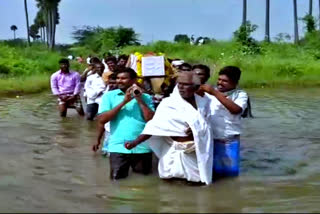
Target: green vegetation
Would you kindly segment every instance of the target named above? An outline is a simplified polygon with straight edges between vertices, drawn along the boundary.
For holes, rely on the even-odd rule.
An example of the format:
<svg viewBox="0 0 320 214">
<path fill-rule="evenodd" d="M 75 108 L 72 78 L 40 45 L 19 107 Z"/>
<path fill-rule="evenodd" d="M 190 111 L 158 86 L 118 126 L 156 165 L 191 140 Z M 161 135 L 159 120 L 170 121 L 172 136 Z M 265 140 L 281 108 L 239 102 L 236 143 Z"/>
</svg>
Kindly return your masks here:
<svg viewBox="0 0 320 214">
<path fill-rule="evenodd" d="M 49 88 L 49 79 L 51 74 L 59 69 L 58 60 L 65 54 L 61 51 L 57 51 L 53 52 L 48 50 L 44 44 L 39 44 L 33 43 L 32 47 L 28 47 L 26 41 L 17 40 L 13 41 L 4 41 L 0 42 L 0 94 L 4 94 L 13 92 L 30 93 L 39 92 Z M 72 69 L 80 70 L 84 69 L 77 63 L 72 63 Z"/>
</svg>

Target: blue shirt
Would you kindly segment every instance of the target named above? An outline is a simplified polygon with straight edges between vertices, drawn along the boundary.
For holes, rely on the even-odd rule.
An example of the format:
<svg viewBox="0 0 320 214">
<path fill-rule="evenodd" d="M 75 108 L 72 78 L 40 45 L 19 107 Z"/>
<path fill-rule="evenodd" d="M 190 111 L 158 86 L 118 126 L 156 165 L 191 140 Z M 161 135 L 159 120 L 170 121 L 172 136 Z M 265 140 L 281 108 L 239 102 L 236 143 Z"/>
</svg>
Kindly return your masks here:
<svg viewBox="0 0 320 214">
<path fill-rule="evenodd" d="M 132 99 L 129 103 L 126 104 L 110 122 L 110 136 L 108 140 L 108 152 L 127 153 L 148 153 L 152 151 L 147 144 L 147 142 L 143 142 L 134 148 L 129 150 L 124 147 L 124 142 L 134 140 L 140 135 L 143 130 L 145 126 L 146 122 L 143 117 L 143 114 L 136 99 Z M 124 99 L 125 93 L 119 89 L 105 93 L 102 97 L 102 99 L 100 104 L 98 113 L 100 114 L 111 110 L 121 103 Z M 149 108 L 154 111 L 154 105 L 153 107 L 152 99 L 150 95 L 144 93 L 142 95 L 142 99 Z"/>
</svg>

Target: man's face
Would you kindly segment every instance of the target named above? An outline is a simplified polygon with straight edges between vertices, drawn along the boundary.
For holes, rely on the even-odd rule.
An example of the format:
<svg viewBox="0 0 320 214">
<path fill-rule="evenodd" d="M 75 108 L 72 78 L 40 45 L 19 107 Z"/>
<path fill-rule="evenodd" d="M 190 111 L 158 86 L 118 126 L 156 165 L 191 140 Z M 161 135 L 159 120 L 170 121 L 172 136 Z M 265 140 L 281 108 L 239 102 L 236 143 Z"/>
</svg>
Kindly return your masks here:
<svg viewBox="0 0 320 214">
<path fill-rule="evenodd" d="M 126 60 L 121 58 L 118 63 L 118 66 L 125 66 L 127 62 Z"/>
<path fill-rule="evenodd" d="M 109 89 L 110 91 L 118 88 L 117 85 L 117 84 L 116 80 L 112 79 L 109 79 L 108 83 Z"/>
<path fill-rule="evenodd" d="M 184 72 L 180 74 L 177 80 L 178 84 L 178 89 L 180 94 L 182 98 L 187 99 L 193 97 L 196 90 L 196 89 L 192 80 L 192 73 L 188 73 Z"/>
<path fill-rule="evenodd" d="M 69 70 L 69 64 L 67 63 L 60 63 L 59 66 L 60 66 L 60 70 L 63 72 L 68 72 Z"/>
<path fill-rule="evenodd" d="M 201 69 L 197 68 L 193 70 L 193 73 L 197 75 L 198 75 L 199 79 L 200 77 L 201 84 L 205 84 L 207 82 L 208 78 L 208 77 L 205 71 Z"/>
<path fill-rule="evenodd" d="M 110 60 L 111 61 L 107 61 L 106 63 L 110 71 L 114 71 L 115 69 L 116 63 L 115 62 Z"/>
<path fill-rule="evenodd" d="M 95 70 L 99 75 L 103 75 L 102 74 L 104 70 L 104 66 L 103 65 L 99 63 L 100 64 L 95 64 Z"/>
<path fill-rule="evenodd" d="M 229 76 L 227 76 L 223 74 L 224 75 L 219 75 L 217 83 L 218 90 L 221 92 L 225 92 L 235 89 L 237 84 L 233 83 L 228 77 Z"/>
<path fill-rule="evenodd" d="M 117 75 L 116 83 L 117 83 L 118 88 L 124 91 L 126 91 L 129 87 L 133 85 L 134 82 L 135 84 L 135 79 L 131 79 L 130 76 L 130 74 L 126 72 L 122 72 Z"/>
</svg>

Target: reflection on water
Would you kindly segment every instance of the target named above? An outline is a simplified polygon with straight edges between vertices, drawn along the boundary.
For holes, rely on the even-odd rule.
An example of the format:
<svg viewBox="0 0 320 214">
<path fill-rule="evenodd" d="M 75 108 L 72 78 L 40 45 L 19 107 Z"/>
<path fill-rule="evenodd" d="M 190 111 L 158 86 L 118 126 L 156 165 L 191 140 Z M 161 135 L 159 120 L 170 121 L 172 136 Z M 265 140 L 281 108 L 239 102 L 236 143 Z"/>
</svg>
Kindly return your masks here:
<svg viewBox="0 0 320 214">
<path fill-rule="evenodd" d="M 108 159 L 91 152 L 91 146 L 95 139 L 95 122 L 89 122 L 78 116 L 74 110 L 69 110 L 67 119 L 58 117 L 55 101 L 48 93 L 24 96 L 17 98 L 0 98 L 0 191 L 0 212 L 162 212 L 315 212 L 319 211 L 320 167 L 320 157 L 318 153 L 320 146 L 320 132 L 319 119 L 320 89 L 286 90 L 250 90 L 255 119 L 245 119 L 241 150 L 241 174 L 238 178 L 222 180 L 210 186 L 194 186 L 182 181 L 171 182 L 158 179 L 156 169 L 153 175 L 146 176 L 134 174 L 127 179 L 112 183 L 108 177 L 109 168 Z"/>
</svg>

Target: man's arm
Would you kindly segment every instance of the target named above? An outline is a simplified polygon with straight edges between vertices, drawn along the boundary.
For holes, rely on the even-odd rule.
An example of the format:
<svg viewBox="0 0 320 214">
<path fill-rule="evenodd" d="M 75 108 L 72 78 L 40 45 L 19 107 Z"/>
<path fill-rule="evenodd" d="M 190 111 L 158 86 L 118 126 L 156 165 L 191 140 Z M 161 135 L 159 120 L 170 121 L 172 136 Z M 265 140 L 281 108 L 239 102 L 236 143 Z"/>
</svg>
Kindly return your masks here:
<svg viewBox="0 0 320 214">
<path fill-rule="evenodd" d="M 134 141 L 128 142 L 125 143 L 125 147 L 130 150 L 131 149 L 135 147 L 141 143 L 149 139 L 152 135 L 146 135 L 142 134 L 138 136 Z"/>
<path fill-rule="evenodd" d="M 142 97 L 142 95 L 135 97 L 143 114 L 144 120 L 147 122 L 152 119 L 154 115 L 154 111 L 151 109 L 149 107 L 143 100 Z"/>
<path fill-rule="evenodd" d="M 52 93 L 57 96 L 59 96 L 59 92 L 58 85 L 57 77 L 56 75 L 52 75 L 50 80 Z"/>
<path fill-rule="evenodd" d="M 237 114 L 241 113 L 243 109 L 238 105 L 234 102 L 226 97 L 223 93 L 215 89 L 210 86 L 205 84 L 200 86 L 200 90 L 202 90 L 214 96 L 228 109 L 231 114 Z"/>
<path fill-rule="evenodd" d="M 97 124 L 97 130 L 98 134 L 97 135 L 97 139 L 96 144 L 93 145 L 92 150 L 95 152 L 100 149 L 99 148 L 99 147 L 101 143 L 101 140 L 105 131 L 104 126 L 104 124 L 99 122 Z"/>
<path fill-rule="evenodd" d="M 114 108 L 108 111 L 103 113 L 98 116 L 98 122 L 104 125 L 106 123 L 110 121 L 119 113 L 123 106 L 124 106 L 129 102 L 132 100 L 131 94 L 129 89 L 127 89 L 125 96 L 123 101 Z"/>
</svg>

